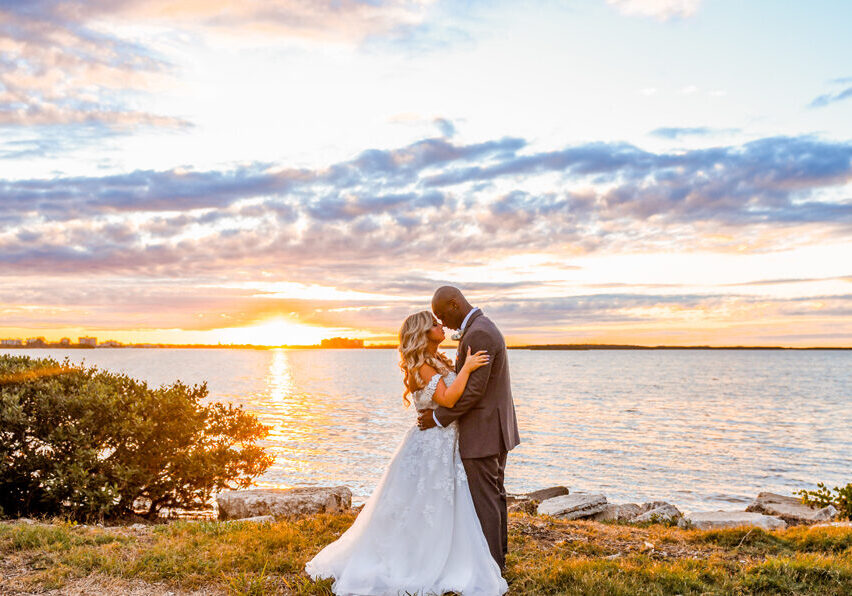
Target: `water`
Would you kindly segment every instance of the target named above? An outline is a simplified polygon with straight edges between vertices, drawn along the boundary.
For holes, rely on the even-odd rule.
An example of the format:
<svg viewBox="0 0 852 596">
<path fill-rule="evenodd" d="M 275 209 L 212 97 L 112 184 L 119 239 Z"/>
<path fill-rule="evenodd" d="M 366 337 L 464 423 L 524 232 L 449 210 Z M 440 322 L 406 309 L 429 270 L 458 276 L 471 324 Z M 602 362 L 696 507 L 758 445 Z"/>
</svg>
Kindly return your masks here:
<svg viewBox="0 0 852 596">
<path fill-rule="evenodd" d="M 832 486 L 852 482 L 852 351 L 510 351 L 509 359 L 522 444 L 508 456 L 506 486 L 513 493 L 561 484 L 576 490 L 601 491 L 613 502 L 666 499 L 689 511 L 740 508 L 763 489 L 783 494 L 824 481 Z M 368 496 L 406 429 L 413 423 L 415 411 L 403 407 L 401 378 L 395 350 L 281 350 L 101 349 L 97 350 L 4 350 L 36 357 L 70 358 L 141 378 L 155 385 L 181 380 L 192 384 L 207 380 L 211 399 L 242 404 L 274 428 L 265 443 L 276 462 L 258 481 L 259 486 L 349 485 L 357 502 Z"/>
</svg>

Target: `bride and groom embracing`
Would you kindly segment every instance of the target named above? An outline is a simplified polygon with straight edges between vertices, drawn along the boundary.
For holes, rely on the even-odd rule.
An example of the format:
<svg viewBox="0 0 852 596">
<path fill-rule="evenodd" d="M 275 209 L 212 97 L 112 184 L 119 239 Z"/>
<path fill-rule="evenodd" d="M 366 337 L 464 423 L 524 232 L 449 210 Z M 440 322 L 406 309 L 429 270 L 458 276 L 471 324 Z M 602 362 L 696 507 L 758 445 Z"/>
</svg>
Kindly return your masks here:
<svg viewBox="0 0 852 596">
<path fill-rule="evenodd" d="M 418 412 L 418 423 L 407 432 L 374 491 L 351 527 L 308 562 L 305 569 L 312 578 L 334 578 L 333 592 L 340 595 L 442 594 L 446 592 L 483 596 L 502 595 L 509 589 L 502 576 L 507 548 L 507 503 L 503 480 L 507 453 L 519 443 L 505 341 L 497 328 L 478 308 L 472 307 L 457 288 L 446 286 L 437 289 L 432 300 L 432 313 L 423 310 L 408 317 L 401 327 L 399 345 L 407 405 L 410 397 Z M 455 366 L 437 349 L 444 338 L 443 326 L 458 330 L 453 339 L 459 339 Z"/>
</svg>

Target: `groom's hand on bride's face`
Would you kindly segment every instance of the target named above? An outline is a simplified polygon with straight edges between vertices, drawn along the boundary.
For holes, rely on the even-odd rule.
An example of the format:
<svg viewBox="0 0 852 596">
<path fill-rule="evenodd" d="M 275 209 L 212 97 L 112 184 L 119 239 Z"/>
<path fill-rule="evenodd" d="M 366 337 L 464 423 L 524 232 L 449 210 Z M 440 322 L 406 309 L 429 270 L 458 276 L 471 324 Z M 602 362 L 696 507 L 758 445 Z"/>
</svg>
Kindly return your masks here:
<svg viewBox="0 0 852 596">
<path fill-rule="evenodd" d="M 432 410 L 425 410 L 420 412 L 418 416 L 418 425 L 421 430 L 427 430 L 430 428 L 437 426 L 434 419 Z"/>
</svg>

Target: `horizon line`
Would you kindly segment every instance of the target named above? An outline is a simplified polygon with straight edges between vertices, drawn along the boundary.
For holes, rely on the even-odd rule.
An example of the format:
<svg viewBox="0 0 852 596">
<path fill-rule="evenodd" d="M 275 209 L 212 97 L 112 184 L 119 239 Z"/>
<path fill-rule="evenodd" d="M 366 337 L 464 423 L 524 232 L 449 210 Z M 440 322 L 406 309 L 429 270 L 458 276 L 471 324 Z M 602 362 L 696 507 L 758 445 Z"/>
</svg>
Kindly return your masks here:
<svg viewBox="0 0 852 596">
<path fill-rule="evenodd" d="M 260 350 L 279 349 L 359 350 L 380 349 L 397 349 L 399 344 L 385 343 L 368 344 L 361 347 L 343 347 L 323 346 L 319 344 L 281 344 L 277 345 L 257 344 L 232 344 L 154 343 L 148 342 L 136 344 L 104 345 L 93 346 L 76 344 L 66 345 L 59 345 L 55 341 L 47 345 L 41 346 L 13 345 L 0 346 L 0 349 L 26 350 L 37 349 L 67 349 L 80 350 L 103 349 L 166 349 L 170 348 L 187 349 L 256 349 Z M 696 344 L 685 345 L 669 344 L 618 344 L 596 343 L 555 343 L 553 344 L 507 344 L 507 349 L 550 350 L 618 350 L 623 349 L 654 350 L 698 349 L 721 350 L 852 350 L 852 346 L 794 346 L 772 345 L 718 345 Z M 455 349 L 457 344 L 439 346 L 444 348 Z"/>
</svg>

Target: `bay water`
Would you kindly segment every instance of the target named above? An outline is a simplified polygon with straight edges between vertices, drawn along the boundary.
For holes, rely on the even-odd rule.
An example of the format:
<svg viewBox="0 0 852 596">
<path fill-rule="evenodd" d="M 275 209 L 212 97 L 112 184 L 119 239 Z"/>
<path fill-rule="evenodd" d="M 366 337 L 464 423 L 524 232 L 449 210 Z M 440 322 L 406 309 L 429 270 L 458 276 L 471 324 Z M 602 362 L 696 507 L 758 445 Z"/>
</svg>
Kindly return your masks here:
<svg viewBox="0 0 852 596">
<path fill-rule="evenodd" d="M 786 494 L 801 488 L 813 489 L 819 480 L 833 486 L 852 482 L 852 351 L 808 350 L 619 350 L 551 351 L 509 350 L 510 369 L 522 444 L 509 454 L 505 481 L 509 492 L 522 492 L 560 484 L 576 490 L 602 492 L 613 502 L 668 500 L 686 511 L 740 509 L 762 490 Z M 414 423 L 416 411 L 404 407 L 397 351 L 390 349 L 333 350 L 125 349 L 84 350 L 0 350 L 5 353 L 79 361 L 110 371 L 123 372 L 156 386 L 175 382 L 208 383 L 210 401 L 228 401 L 244 406 L 273 428 L 264 443 L 276 461 L 257 482 L 262 487 L 322 486 L 347 485 L 360 503 L 370 494 L 407 429 Z"/>
</svg>

